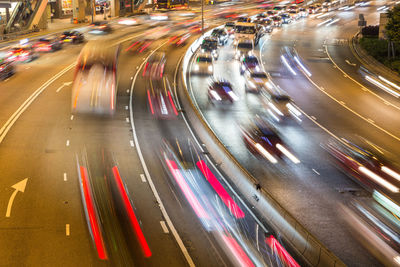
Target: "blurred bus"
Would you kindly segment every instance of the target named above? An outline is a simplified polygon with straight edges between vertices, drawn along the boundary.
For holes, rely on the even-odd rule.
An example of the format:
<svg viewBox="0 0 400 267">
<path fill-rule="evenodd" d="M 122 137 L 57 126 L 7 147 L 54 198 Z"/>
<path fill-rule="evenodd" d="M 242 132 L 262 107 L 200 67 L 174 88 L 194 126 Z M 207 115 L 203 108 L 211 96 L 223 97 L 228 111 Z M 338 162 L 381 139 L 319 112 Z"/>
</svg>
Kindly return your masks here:
<svg viewBox="0 0 400 267">
<path fill-rule="evenodd" d="M 73 113 L 85 113 L 107 115 L 111 115 L 115 112 L 116 106 L 117 74 L 117 65 L 118 61 L 119 47 L 108 47 L 102 43 L 93 41 L 85 45 L 79 56 L 75 71 L 72 92 L 72 102 L 71 104 Z"/>
</svg>

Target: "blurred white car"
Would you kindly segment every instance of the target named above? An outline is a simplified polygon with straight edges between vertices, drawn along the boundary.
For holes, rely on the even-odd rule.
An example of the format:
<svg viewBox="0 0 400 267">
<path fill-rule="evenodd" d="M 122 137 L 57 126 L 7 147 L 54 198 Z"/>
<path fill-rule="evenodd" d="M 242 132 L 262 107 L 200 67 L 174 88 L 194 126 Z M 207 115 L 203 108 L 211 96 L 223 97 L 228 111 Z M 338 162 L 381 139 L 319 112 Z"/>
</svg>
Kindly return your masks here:
<svg viewBox="0 0 400 267">
<path fill-rule="evenodd" d="M 212 74 L 213 72 L 213 56 L 209 53 L 201 53 L 197 55 L 192 68 L 192 73 L 201 74 Z"/>
</svg>

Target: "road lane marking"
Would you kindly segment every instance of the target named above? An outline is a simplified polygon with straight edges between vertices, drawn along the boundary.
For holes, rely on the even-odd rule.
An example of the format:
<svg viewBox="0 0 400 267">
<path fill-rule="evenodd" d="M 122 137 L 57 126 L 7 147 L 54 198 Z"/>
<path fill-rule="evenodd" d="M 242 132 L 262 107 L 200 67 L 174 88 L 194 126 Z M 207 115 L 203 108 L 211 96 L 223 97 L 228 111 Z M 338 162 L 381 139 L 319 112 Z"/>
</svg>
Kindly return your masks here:
<svg viewBox="0 0 400 267">
<path fill-rule="evenodd" d="M 342 105 L 345 105 L 345 102 L 344 101 L 340 101 L 338 102 Z"/>
<path fill-rule="evenodd" d="M 336 66 L 337 66 L 337 69 L 343 73 L 343 74 L 348 76 L 348 78 L 361 87 L 363 91 L 367 91 L 373 95 L 374 96 L 378 98 L 383 101 L 387 101 L 385 99 L 364 86 L 364 85 L 357 81 L 349 75 L 337 65 L 330 55 L 328 49 L 326 45 L 325 48 L 326 52 L 328 56 L 328 57 L 332 63 Z M 391 106 L 399 110 L 400 110 L 400 106 L 397 106 L 393 104 L 388 101 L 386 102 L 389 102 Z"/>
<path fill-rule="evenodd" d="M 65 181 L 67 181 L 67 173 L 65 173 L 63 174 L 64 180 Z"/>
<path fill-rule="evenodd" d="M 11 128 L 15 123 L 21 115 L 31 104 L 47 87 L 76 65 L 76 63 L 74 62 L 55 75 L 36 90 L 32 95 L 28 97 L 22 105 L 18 108 L 16 112 L 14 112 L 4 125 L 2 127 L 0 130 L 0 143 L 2 143 L 5 137 Z"/>
<path fill-rule="evenodd" d="M 126 91 L 129 95 L 130 90 L 128 89 Z"/>
<path fill-rule="evenodd" d="M 314 120 L 316 120 L 316 117 L 314 116 L 309 116 Z"/>
<path fill-rule="evenodd" d="M 140 174 L 140 175 L 142 182 L 146 182 L 146 178 L 144 174 Z"/>
<path fill-rule="evenodd" d="M 369 118 L 367 119 L 370 123 L 374 124 L 374 120 L 373 120 Z"/>
<path fill-rule="evenodd" d="M 352 66 L 356 66 L 356 63 L 352 63 L 348 60 L 346 59 L 345 61 L 347 64 Z"/>
<path fill-rule="evenodd" d="M 127 116 L 126 121 L 128 124 L 129 122 L 129 118 Z"/>
<path fill-rule="evenodd" d="M 67 140 L 66 142 L 66 146 L 69 146 L 70 144 L 70 140 Z"/>
<path fill-rule="evenodd" d="M 125 110 L 128 110 L 129 107 L 127 106 L 125 106 Z"/>
<path fill-rule="evenodd" d="M 25 190 L 28 179 L 29 178 L 25 178 L 25 179 L 11 186 L 14 190 L 15 189 L 11 196 L 10 197 L 7 207 L 6 213 L 5 217 L 10 217 L 11 215 L 11 211 L 14 200 L 18 192 L 22 192 L 22 194 Z"/>
<path fill-rule="evenodd" d="M 134 147 L 134 143 L 133 140 L 130 140 L 130 143 L 131 147 Z"/>
<path fill-rule="evenodd" d="M 56 91 L 56 93 L 60 92 L 63 87 L 68 86 L 72 84 L 72 80 L 71 82 L 64 82 L 63 85 L 60 86 Z"/>
<path fill-rule="evenodd" d="M 72 121 L 74 119 L 74 115 L 71 115 L 70 120 Z"/>
<path fill-rule="evenodd" d="M 316 173 L 318 175 L 320 175 L 320 173 L 313 168 L 312 171 Z"/>
<path fill-rule="evenodd" d="M 169 231 L 166 225 L 165 221 L 160 221 L 160 223 L 164 233 L 169 233 Z"/>
<path fill-rule="evenodd" d="M 70 224 L 66 224 L 66 236 L 70 236 Z"/>
<path fill-rule="evenodd" d="M 151 177 L 143 156 L 139 143 L 135 128 L 132 104 L 133 106 L 133 91 L 136 80 L 140 70 L 144 65 L 147 61 L 143 61 L 140 66 L 135 75 L 131 85 L 129 106 L 130 114 L 130 121 L 136 147 L 137 147 L 137 153 L 139 157 L 142 167 L 148 180 L 149 185 L 159 205 L 159 207 L 169 227 L 189 266 L 195 266 L 195 265 L 190 255 L 178 233 L 171 220 L 160 197 Z M 148 55 L 147 59 L 156 51 L 167 43 L 168 41 L 163 43 L 152 52 Z"/>
</svg>

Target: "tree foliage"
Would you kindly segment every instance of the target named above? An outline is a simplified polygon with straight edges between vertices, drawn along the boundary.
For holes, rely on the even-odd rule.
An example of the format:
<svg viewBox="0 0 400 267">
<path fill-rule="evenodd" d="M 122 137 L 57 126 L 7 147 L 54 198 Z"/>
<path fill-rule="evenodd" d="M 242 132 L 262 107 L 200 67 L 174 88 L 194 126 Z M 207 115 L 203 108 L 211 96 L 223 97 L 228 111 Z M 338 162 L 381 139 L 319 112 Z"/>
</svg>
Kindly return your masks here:
<svg viewBox="0 0 400 267">
<path fill-rule="evenodd" d="M 386 26 L 386 34 L 388 39 L 393 42 L 397 44 L 400 44 L 400 5 L 395 5 L 393 9 L 388 11 L 388 22 Z"/>
</svg>

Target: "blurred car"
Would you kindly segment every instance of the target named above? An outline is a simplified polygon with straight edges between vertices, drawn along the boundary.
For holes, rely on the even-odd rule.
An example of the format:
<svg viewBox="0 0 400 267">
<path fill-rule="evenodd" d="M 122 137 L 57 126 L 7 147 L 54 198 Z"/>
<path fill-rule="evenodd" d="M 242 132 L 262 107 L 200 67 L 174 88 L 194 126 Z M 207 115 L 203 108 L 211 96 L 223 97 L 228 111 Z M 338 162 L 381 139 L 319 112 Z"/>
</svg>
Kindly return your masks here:
<svg viewBox="0 0 400 267">
<path fill-rule="evenodd" d="M 39 57 L 39 54 L 36 52 L 34 50 L 31 46 L 27 45 L 23 45 L 25 46 L 17 46 L 13 47 L 7 52 L 5 56 L 7 61 L 18 62 L 29 62 Z"/>
<path fill-rule="evenodd" d="M 169 43 L 174 45 L 178 47 L 185 44 L 187 40 L 191 35 L 191 33 L 186 31 L 187 30 L 182 30 L 175 32 L 175 34 L 172 34 L 174 35 L 170 37 L 169 42 Z"/>
<path fill-rule="evenodd" d="M 106 34 L 112 32 L 112 28 L 111 27 L 108 23 L 107 21 L 98 21 L 89 25 L 90 29 L 89 28 L 89 33 L 94 34 Z"/>
<path fill-rule="evenodd" d="M 234 93 L 232 85 L 229 82 L 225 81 L 213 81 L 211 85 L 209 86 L 208 91 L 208 97 L 211 103 L 216 103 L 214 102 L 222 103 L 227 102 L 232 103 L 239 100 L 238 96 Z"/>
<path fill-rule="evenodd" d="M 255 93 L 259 93 L 266 87 L 271 87 L 271 84 L 267 75 L 265 72 L 255 71 L 246 71 L 245 74 L 245 90 L 246 92 Z"/>
<path fill-rule="evenodd" d="M 400 181 L 400 170 L 382 158 L 380 158 L 375 154 L 368 150 L 345 139 L 341 142 L 331 139 L 324 147 L 336 160 L 336 161 L 342 169 L 347 174 L 369 190 L 376 189 L 377 187 L 387 193 L 399 193 L 399 187 L 395 185 Z"/>
<path fill-rule="evenodd" d="M 261 71 L 260 65 L 257 57 L 251 54 L 250 55 L 246 55 L 240 58 L 240 73 L 242 74 L 246 71 L 250 70 L 253 71 L 253 70 L 257 71 Z"/>
<path fill-rule="evenodd" d="M 239 39 L 236 46 L 235 57 L 237 59 L 239 59 L 247 55 L 253 55 L 253 51 L 254 47 L 253 41 L 249 39 Z"/>
<path fill-rule="evenodd" d="M 309 14 L 313 14 L 317 12 L 318 10 L 316 6 L 314 5 L 310 5 L 308 8 L 308 12 Z"/>
<path fill-rule="evenodd" d="M 165 53 L 161 52 L 156 52 L 149 58 L 145 65 L 143 72 L 143 76 L 150 77 L 154 79 L 160 79 L 163 77 L 166 60 Z"/>
<path fill-rule="evenodd" d="M 214 58 L 214 59 L 218 59 L 219 54 L 218 51 L 218 42 L 217 38 L 209 36 L 210 37 L 206 37 L 203 39 L 200 49 L 201 47 L 201 52 L 204 53 L 206 52 L 211 53 Z"/>
<path fill-rule="evenodd" d="M 293 101 L 289 96 L 284 93 L 279 91 L 271 86 L 267 86 L 268 90 L 264 90 L 263 93 L 266 109 L 268 114 L 277 122 L 288 122 L 292 119 L 295 119 L 296 122 L 301 122 L 302 113 L 296 108 Z"/>
<path fill-rule="evenodd" d="M 159 119 L 177 119 L 178 113 L 170 88 L 164 88 L 166 83 L 155 83 L 151 88 L 147 90 L 147 95 L 149 103 L 149 108 L 152 115 Z"/>
<path fill-rule="evenodd" d="M 281 17 L 283 25 L 284 24 L 290 24 L 292 21 L 292 19 L 291 15 L 290 15 L 287 13 L 281 13 L 279 16 Z"/>
<path fill-rule="evenodd" d="M 62 35 L 60 37 L 62 42 L 67 43 L 75 43 L 73 44 L 79 43 L 83 43 L 85 39 L 83 33 L 82 33 L 78 31 L 73 30 L 71 31 L 64 31 Z"/>
<path fill-rule="evenodd" d="M 304 18 L 304 17 L 308 17 L 309 13 L 306 8 L 300 8 L 299 10 L 300 16 Z"/>
<path fill-rule="evenodd" d="M 216 28 L 211 32 L 211 36 L 217 38 L 219 46 L 220 45 L 225 45 L 228 41 L 229 36 L 227 30 L 223 28 Z"/>
<path fill-rule="evenodd" d="M 153 42 L 153 40 L 143 39 L 139 40 L 136 40 L 131 43 L 125 50 L 125 52 L 132 52 L 136 54 L 137 53 L 141 53 L 147 51 Z"/>
<path fill-rule="evenodd" d="M 213 72 L 213 58 L 211 54 L 207 53 L 201 53 L 199 54 L 198 54 L 193 65 L 192 72 L 192 73 L 205 74 L 212 74 Z"/>
<path fill-rule="evenodd" d="M 237 22 L 243 22 L 247 23 L 251 22 L 251 19 L 248 17 L 242 17 L 238 18 Z"/>
<path fill-rule="evenodd" d="M 53 52 L 61 49 L 62 47 L 62 43 L 63 43 L 60 38 L 54 37 L 49 37 L 45 38 L 41 38 L 36 42 L 32 45 L 32 49 L 33 48 L 35 52 Z"/>
<path fill-rule="evenodd" d="M 277 13 L 275 10 L 269 10 L 267 11 L 266 12 L 266 13 L 268 17 L 272 17 L 278 14 Z"/>
<path fill-rule="evenodd" d="M 11 76 L 15 73 L 15 69 L 14 64 L 13 62 L 3 60 L 2 62 L 0 59 L 0 80 L 3 80 Z"/>
<path fill-rule="evenodd" d="M 72 87 L 71 109 L 73 113 L 99 115 L 113 115 L 116 109 L 117 97 L 118 79 L 117 66 L 119 50 L 117 47 L 110 47 L 105 45 L 100 41 L 93 41 L 87 43 L 83 48 L 79 56 L 75 70 L 74 79 Z"/>
<path fill-rule="evenodd" d="M 272 9 L 278 14 L 279 14 L 286 11 L 286 6 L 276 6 Z"/>
<path fill-rule="evenodd" d="M 226 22 L 225 24 L 225 28 L 227 31 L 229 35 L 234 34 L 235 24 L 235 22 Z"/>
<path fill-rule="evenodd" d="M 261 27 L 260 31 L 271 33 L 273 29 L 273 21 L 271 19 L 267 18 L 262 18 L 264 19 L 258 19 L 253 22 L 256 23 Z"/>
<path fill-rule="evenodd" d="M 277 131 L 267 120 L 257 115 L 254 119 L 252 124 L 247 127 L 241 127 L 242 136 L 245 143 L 248 148 L 253 154 L 260 155 L 271 163 L 275 164 L 278 162 L 278 158 L 283 158 L 284 155 L 289 159 L 296 164 L 300 163 L 299 159 L 292 154 L 286 147 L 286 146 L 279 136 Z"/>
<path fill-rule="evenodd" d="M 281 27 L 283 23 L 282 19 L 281 17 L 277 15 L 278 16 L 274 16 L 272 17 L 273 25 L 276 27 Z"/>
<path fill-rule="evenodd" d="M 297 20 L 301 18 L 301 15 L 298 9 L 293 9 L 288 12 L 288 13 L 291 17 L 292 20 Z"/>
</svg>

